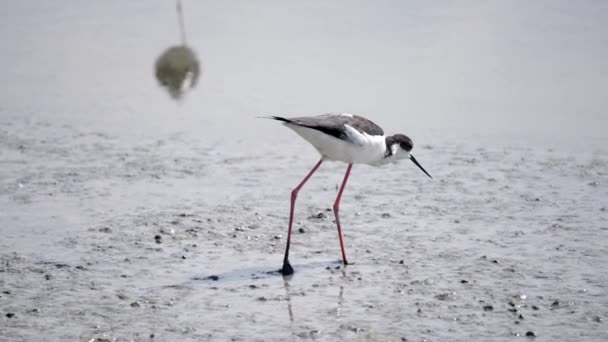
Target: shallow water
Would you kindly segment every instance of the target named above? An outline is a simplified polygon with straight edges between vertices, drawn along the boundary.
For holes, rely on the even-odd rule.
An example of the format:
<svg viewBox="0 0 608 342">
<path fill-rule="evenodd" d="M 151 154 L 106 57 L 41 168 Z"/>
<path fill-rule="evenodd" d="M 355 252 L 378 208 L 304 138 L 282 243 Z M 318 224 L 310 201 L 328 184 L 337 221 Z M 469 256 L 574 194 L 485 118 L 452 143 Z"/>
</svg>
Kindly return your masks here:
<svg viewBox="0 0 608 342">
<path fill-rule="evenodd" d="M 601 70 L 607 49 L 600 44 L 589 56 L 586 49 L 561 54 L 549 63 L 565 68 L 585 59 L 577 72 L 559 74 L 571 84 L 588 84 L 586 97 L 572 91 L 566 102 L 548 69 L 531 76 L 509 73 L 517 63 L 533 70 L 533 60 L 566 39 L 575 46 L 588 47 L 588 39 L 606 36 L 597 18 L 606 7 L 591 1 L 586 11 L 559 3 L 536 26 L 529 22 L 545 8 L 520 3 L 505 13 L 528 13 L 520 21 L 488 5 L 398 8 L 378 5 L 382 26 L 364 4 L 300 5 L 297 18 L 290 6 L 229 6 L 204 2 L 184 3 L 189 42 L 199 51 L 204 67 L 200 85 L 176 103 L 154 82 L 153 59 L 178 38 L 173 5 L 158 1 L 145 6 L 112 2 L 93 4 L 20 2 L 3 12 L 2 38 L 9 38 L 0 61 L 8 66 L 0 101 L 0 341 L 78 340 L 85 341 L 201 341 L 356 340 L 391 341 L 506 340 L 532 332 L 540 340 L 608 340 L 608 271 L 608 147 L 605 99 L 592 86 L 607 86 Z M 319 113 L 337 108 L 365 114 L 391 132 L 402 130 L 414 137 L 416 158 L 435 177 L 431 181 L 408 161 L 380 168 L 355 165 L 343 198 L 341 214 L 349 265 L 343 268 L 331 207 L 346 167 L 341 163 L 325 163 L 301 192 L 298 200 L 291 258 L 296 274 L 286 279 L 277 274 L 284 248 L 290 191 L 317 161 L 314 150 L 278 123 L 254 118 L 265 113 Z M 460 64 L 452 61 L 416 85 L 440 61 L 428 58 L 456 48 L 456 60 L 484 52 L 480 72 L 495 79 L 455 78 Z M 367 54 L 343 62 L 315 53 L 337 46 L 336 51 L 355 51 L 365 45 Z M 479 12 L 501 22 L 500 29 L 487 37 L 477 30 Z M 494 62 L 503 59 L 514 88 L 489 72 Z M 518 89 L 532 79 L 545 87 L 521 97 L 520 89 L 498 95 L 501 89 Z M 308 54 L 277 51 L 275 45 L 299 41 Z M 460 46 L 441 31 L 474 38 L 475 46 Z M 418 37 L 410 51 L 390 41 Z M 439 79 L 455 79 L 456 100 Z M 573 34 L 566 38 L 548 28 L 569 28 Z M 349 27 L 360 29 L 359 41 L 350 41 Z M 509 41 L 521 31 L 530 34 L 522 41 Z M 399 81 L 400 73 L 411 74 L 412 84 Z M 586 18 L 586 29 L 573 24 L 575 18 Z M 390 51 L 382 66 L 370 63 Z M 286 30 L 279 33 L 272 25 L 285 21 Z M 513 55 L 505 54 L 507 41 L 512 43 Z M 396 63 L 406 55 L 414 65 Z M 408 98 L 395 95 L 399 85 Z M 406 26 L 400 13 L 410 13 Z M 490 46 L 500 53 L 492 58 Z"/>
</svg>

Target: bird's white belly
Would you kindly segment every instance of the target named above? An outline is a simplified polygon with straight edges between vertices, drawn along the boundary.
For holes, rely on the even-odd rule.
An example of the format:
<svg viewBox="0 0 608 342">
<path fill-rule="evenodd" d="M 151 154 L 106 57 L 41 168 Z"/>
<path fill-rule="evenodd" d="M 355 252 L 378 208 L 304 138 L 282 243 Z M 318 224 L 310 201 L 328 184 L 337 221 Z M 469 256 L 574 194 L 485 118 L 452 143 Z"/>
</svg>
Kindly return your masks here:
<svg viewBox="0 0 608 342">
<path fill-rule="evenodd" d="M 324 133 L 317 130 L 299 126 L 287 124 L 287 126 L 293 130 L 314 146 L 317 151 L 327 160 L 341 161 L 347 163 L 352 163 L 365 164 L 377 166 L 383 164 L 384 155 L 386 148 L 385 138 L 382 136 L 370 136 L 366 134 L 360 134 L 357 142 L 346 141 Z"/>
</svg>

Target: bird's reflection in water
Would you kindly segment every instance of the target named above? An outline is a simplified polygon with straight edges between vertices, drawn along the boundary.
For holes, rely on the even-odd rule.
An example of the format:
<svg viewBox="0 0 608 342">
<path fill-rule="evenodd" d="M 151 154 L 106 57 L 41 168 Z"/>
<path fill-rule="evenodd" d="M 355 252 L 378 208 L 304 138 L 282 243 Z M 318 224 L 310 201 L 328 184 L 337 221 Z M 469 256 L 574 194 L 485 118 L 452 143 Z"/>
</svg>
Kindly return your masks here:
<svg viewBox="0 0 608 342">
<path fill-rule="evenodd" d="M 284 284 L 284 288 L 286 293 L 286 298 L 288 305 L 288 311 L 290 322 L 293 322 L 294 320 L 292 306 L 291 297 L 289 289 L 289 281 L 287 278 L 289 277 L 283 277 Z"/>
<path fill-rule="evenodd" d="M 291 298 L 290 287 L 289 283 L 292 279 L 293 276 L 283 276 L 283 282 L 286 295 L 287 306 L 290 322 L 294 322 L 293 306 Z M 341 318 L 342 314 L 343 304 L 344 286 L 340 284 L 339 288 L 339 292 L 337 300 L 336 316 Z M 345 279 L 347 277 L 344 269 L 342 268 L 341 272 L 342 276 L 342 279 Z"/>
<path fill-rule="evenodd" d="M 194 50 L 187 46 L 185 25 L 184 24 L 181 2 L 178 0 L 176 4 L 179 25 L 181 36 L 181 45 L 169 47 L 157 58 L 155 65 L 155 75 L 160 85 L 164 87 L 172 98 L 179 99 L 190 89 L 194 88 L 198 81 L 201 71 L 200 63 Z"/>
</svg>

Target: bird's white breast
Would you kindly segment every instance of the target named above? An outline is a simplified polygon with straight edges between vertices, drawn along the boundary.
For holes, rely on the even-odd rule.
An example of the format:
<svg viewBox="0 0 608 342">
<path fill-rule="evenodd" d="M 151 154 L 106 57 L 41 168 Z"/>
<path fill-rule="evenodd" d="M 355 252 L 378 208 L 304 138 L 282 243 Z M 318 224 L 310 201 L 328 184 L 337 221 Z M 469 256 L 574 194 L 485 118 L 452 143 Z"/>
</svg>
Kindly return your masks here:
<svg viewBox="0 0 608 342">
<path fill-rule="evenodd" d="M 348 141 L 340 139 L 317 130 L 287 123 L 286 126 L 290 128 L 303 138 L 313 145 L 318 152 L 327 160 L 341 161 L 347 163 L 356 163 L 377 166 L 381 165 L 385 163 L 384 157 L 386 149 L 385 136 L 372 136 L 365 133 L 361 133 L 349 126 L 345 125 L 347 134 L 349 137 Z"/>
</svg>

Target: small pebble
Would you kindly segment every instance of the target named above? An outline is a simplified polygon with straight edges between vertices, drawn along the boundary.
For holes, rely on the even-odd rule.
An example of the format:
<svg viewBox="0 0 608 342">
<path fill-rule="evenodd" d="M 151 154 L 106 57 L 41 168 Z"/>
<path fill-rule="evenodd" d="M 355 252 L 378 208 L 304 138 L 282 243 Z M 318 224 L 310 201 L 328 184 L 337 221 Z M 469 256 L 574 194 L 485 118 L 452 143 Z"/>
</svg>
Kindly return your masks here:
<svg viewBox="0 0 608 342">
<path fill-rule="evenodd" d="M 312 216 L 312 218 L 321 219 L 326 219 L 327 217 L 327 215 L 325 213 L 321 212 L 318 213 Z M 331 209 L 330 210 L 331 212 Z"/>
<path fill-rule="evenodd" d="M 159 236 L 158 234 L 154 236 L 154 239 L 157 244 L 160 244 L 162 242 L 162 238 L 160 234 Z"/>
<path fill-rule="evenodd" d="M 470 282 L 468 281 L 463 279 L 463 280 L 460 281 L 461 283 L 466 284 Z"/>
<path fill-rule="evenodd" d="M 539 310 L 539 307 L 535 305 L 532 305 L 532 309 L 536 311 Z"/>
<path fill-rule="evenodd" d="M 219 279 L 219 276 L 215 275 L 211 275 L 205 278 L 206 279 L 216 281 L 220 280 Z"/>
<path fill-rule="evenodd" d="M 298 231 L 300 233 L 305 233 L 305 229 L 303 228 L 299 228 Z"/>
<path fill-rule="evenodd" d="M 275 234 L 274 239 L 276 239 L 278 240 L 282 238 L 282 235 L 276 235 Z"/>
<path fill-rule="evenodd" d="M 137 308 L 135 307 L 140 307 L 141 305 L 136 301 L 134 302 L 133 302 L 129 305 L 132 307 Z"/>
<path fill-rule="evenodd" d="M 493 306 L 491 305 L 485 305 L 484 307 L 483 305 L 483 310 L 486 311 L 493 311 Z"/>
<path fill-rule="evenodd" d="M 391 216 L 391 214 L 389 213 L 382 213 L 381 216 L 383 218 L 390 218 Z"/>
<path fill-rule="evenodd" d="M 403 265 L 404 264 L 404 260 L 403 259 L 399 261 L 400 262 L 398 263 Z"/>
<path fill-rule="evenodd" d="M 6 317 L 9 318 L 11 318 L 15 316 L 15 314 L 10 312 L 8 313 L 6 313 Z"/>
<path fill-rule="evenodd" d="M 560 302 L 557 300 L 555 300 L 551 305 L 552 307 L 556 307 L 560 306 Z"/>
<path fill-rule="evenodd" d="M 534 332 L 530 331 L 526 332 L 525 336 L 530 337 L 534 337 L 536 336 Z"/>
</svg>

